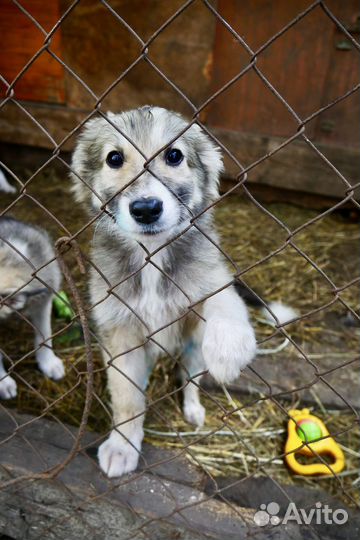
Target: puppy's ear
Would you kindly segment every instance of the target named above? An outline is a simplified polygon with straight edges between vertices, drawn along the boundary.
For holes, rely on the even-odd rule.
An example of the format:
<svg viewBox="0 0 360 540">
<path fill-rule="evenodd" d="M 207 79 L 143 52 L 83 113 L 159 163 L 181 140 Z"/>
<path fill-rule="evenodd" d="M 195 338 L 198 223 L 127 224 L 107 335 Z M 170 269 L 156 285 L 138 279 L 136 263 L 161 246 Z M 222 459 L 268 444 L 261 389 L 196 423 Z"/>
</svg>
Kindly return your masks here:
<svg viewBox="0 0 360 540">
<path fill-rule="evenodd" d="M 24 308 L 26 303 L 26 295 L 23 293 L 19 293 L 9 300 L 10 306 L 12 309 L 16 310 L 20 310 Z"/>
<path fill-rule="evenodd" d="M 208 192 L 211 199 L 215 199 L 219 197 L 219 192 L 220 174 L 224 169 L 222 155 L 220 149 L 204 131 L 196 124 L 194 124 L 196 135 L 196 141 L 195 143 L 198 156 L 206 173 L 206 180 Z"/>
<path fill-rule="evenodd" d="M 84 126 L 76 142 L 72 157 L 70 178 L 72 181 L 72 191 L 77 201 L 84 204 L 89 208 L 91 199 L 93 195 L 91 190 L 95 188 L 93 184 L 97 174 L 102 164 L 102 147 L 108 128 L 108 122 L 101 118 L 96 117 L 88 121 Z"/>
<path fill-rule="evenodd" d="M 20 292 L 12 296 L 2 303 L 5 307 L 6 306 L 12 310 L 18 311 L 24 308 L 26 303 L 27 297 L 26 299 L 26 294 Z M 8 292 L 1 295 L 4 298 L 10 293 Z"/>
</svg>

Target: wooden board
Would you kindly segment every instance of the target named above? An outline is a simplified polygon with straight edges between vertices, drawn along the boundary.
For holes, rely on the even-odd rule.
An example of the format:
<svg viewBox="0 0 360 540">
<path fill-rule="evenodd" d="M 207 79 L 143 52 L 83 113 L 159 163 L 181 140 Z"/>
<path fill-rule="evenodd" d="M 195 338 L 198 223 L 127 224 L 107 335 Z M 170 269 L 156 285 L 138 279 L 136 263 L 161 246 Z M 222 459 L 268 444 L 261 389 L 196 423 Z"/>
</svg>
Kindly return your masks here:
<svg viewBox="0 0 360 540">
<path fill-rule="evenodd" d="M 320 18 L 313 12 L 259 54 L 257 61 L 257 66 L 302 118 L 320 107 L 329 54 L 327 46 L 331 38 L 332 29 L 325 18 Z M 296 131 L 296 122 L 286 108 L 272 93 L 252 69 L 216 101 L 208 120 L 216 126 L 238 131 L 281 136 L 288 136 Z M 285 0 L 279 0 L 275 3 L 270 0 L 258 0 L 254 3 L 237 0 L 219 0 L 219 11 L 239 35 L 243 37 L 253 50 L 258 49 L 308 5 L 307 0 L 292 2 Z M 214 85 L 219 88 L 249 64 L 250 56 L 223 25 L 219 22 L 217 26 L 214 67 Z"/>
<path fill-rule="evenodd" d="M 198 483 L 199 475 L 198 469 L 182 456 L 180 451 L 164 451 L 160 448 L 151 448 L 145 445 L 143 456 L 150 468 L 148 472 L 140 471 L 111 481 L 100 471 L 96 461 L 89 456 L 90 445 L 99 443 L 99 435 L 86 433 L 82 443 L 84 449 L 68 465 L 56 480 L 26 482 L 0 491 L 0 533 L 8 534 L 14 539 L 83 540 L 120 540 L 130 537 L 138 540 L 149 537 L 159 540 L 200 540 L 204 538 L 235 540 L 244 540 L 252 534 L 259 540 L 270 539 L 269 530 L 259 528 L 253 521 L 254 510 L 231 505 L 224 502 L 206 497 Z M 72 437 L 77 430 L 69 426 L 4 410 L 0 414 L 0 457 L 2 465 L 0 473 L 0 483 L 20 475 L 32 475 L 64 461 L 73 443 Z M 290 539 L 301 540 L 302 536 L 298 526 L 291 524 L 278 526 L 276 540 Z M 142 533 L 132 534 L 147 519 L 149 524 Z M 308 540 L 316 539 L 311 534 Z M 189 472 L 193 478 L 189 483 Z"/>
<path fill-rule="evenodd" d="M 338 198 L 345 198 L 347 187 L 339 177 L 312 148 L 299 138 L 288 145 L 271 157 L 266 159 L 250 170 L 248 174 L 248 183 L 255 182 L 270 186 Z M 233 154 L 244 167 L 248 167 L 267 154 L 276 150 L 284 140 L 282 138 L 230 131 L 221 129 L 212 129 L 213 133 Z M 317 143 L 316 147 L 337 169 L 352 185 L 358 183 L 358 173 L 360 166 L 360 151 L 352 148 L 343 148 L 325 144 Z M 225 157 L 225 166 L 226 176 L 234 180 L 241 170 L 230 158 Z M 355 192 L 355 198 L 359 201 L 360 193 L 359 187 Z"/>
<path fill-rule="evenodd" d="M 353 47 L 348 50 L 340 50 L 337 45 L 345 38 L 334 24 L 318 6 L 258 54 L 256 65 L 302 120 L 344 93 L 360 82 L 359 69 L 359 53 Z M 243 77 L 217 98 L 210 108 L 207 119 L 211 125 L 235 131 L 286 137 L 295 133 L 298 124 L 286 107 L 251 68 Z M 285 0 L 258 0 L 254 2 L 239 0 L 219 0 L 218 7 L 220 14 L 254 51 L 258 49 L 310 5 L 307 0 L 292 2 Z M 360 139 L 358 126 L 359 120 L 359 95 L 355 95 L 306 126 L 307 135 L 317 140 L 339 146 L 351 146 L 357 149 Z M 222 23 L 218 20 L 215 43 L 213 89 L 218 90 L 249 64 L 251 56 Z M 358 2 L 354 0 L 343 1 L 330 0 L 327 4 L 347 27 L 355 26 L 359 14 Z"/>
<path fill-rule="evenodd" d="M 360 398 L 358 390 L 358 384 L 360 372 L 360 361 L 354 362 L 349 366 L 337 368 L 331 373 L 335 363 L 333 359 L 316 360 L 318 365 L 323 373 L 327 368 L 330 372 L 325 378 L 333 388 L 337 390 L 338 394 L 320 380 L 316 380 L 316 375 L 306 362 L 299 358 L 298 362 L 289 362 L 289 357 L 282 352 L 274 356 L 258 356 L 251 365 L 253 370 L 245 369 L 241 377 L 228 386 L 231 393 L 240 395 L 246 401 L 268 393 L 268 384 L 270 384 L 273 392 L 283 393 L 282 399 L 292 400 L 293 396 L 292 391 L 303 387 L 303 390 L 297 390 L 296 395 L 304 407 L 306 405 L 314 406 L 314 396 L 315 394 L 325 407 L 342 409 L 349 412 L 348 403 L 357 410 L 360 405 Z M 218 387 L 209 375 L 205 375 L 202 383 L 204 387 L 211 390 Z"/>
<path fill-rule="evenodd" d="M 169 0 L 165 1 L 153 0 L 112 0 L 110 5 L 119 18 L 97 0 L 87 0 L 77 4 L 75 8 L 62 24 L 63 48 L 63 59 L 98 97 L 105 92 L 135 60 L 140 60 L 102 101 L 103 109 L 116 112 L 148 104 L 157 105 L 189 114 L 193 111 L 187 103 L 156 70 L 160 70 L 196 104 L 200 103 L 206 98 L 210 79 L 208 68 L 211 59 L 216 19 L 201 2 L 194 2 L 183 11 L 150 42 L 147 57 L 142 56 L 142 44 L 121 21 L 121 17 L 134 30 L 141 40 L 146 41 L 172 16 L 184 5 L 183 0 Z M 67 103 L 69 107 L 90 109 L 94 107 L 95 100 L 82 84 L 71 75 L 65 73 L 66 83 Z M 62 0 L 62 10 L 68 6 L 68 0 Z M 152 67 L 146 58 L 155 64 L 156 68 Z"/>
<path fill-rule="evenodd" d="M 176 110 L 190 117 L 193 112 L 186 100 L 148 63 L 148 58 L 198 106 L 216 90 L 249 63 L 250 57 L 223 25 L 202 2 L 193 2 L 156 36 L 156 30 L 184 5 L 182 0 L 171 0 L 167 2 L 132 0 L 112 0 L 111 5 L 118 17 L 97 0 L 87 0 L 77 4 L 55 34 L 52 45 L 70 67 L 98 97 L 136 60 L 141 59 L 101 102 L 102 110 L 120 111 L 150 103 Z M 355 51 L 340 50 L 337 45 L 342 35 L 318 5 L 313 11 L 258 55 L 258 66 L 301 117 L 305 117 L 346 91 L 359 80 Z M 274 148 L 287 136 L 296 132 L 297 122 L 254 72 L 250 72 L 204 110 L 202 116 L 209 126 L 234 153 L 245 167 Z M 34 101 L 25 103 L 26 109 L 59 144 L 93 108 L 96 100 L 68 70 L 64 70 L 45 52 L 16 85 L 16 97 Z M 249 181 L 271 186 L 339 198 L 344 196 L 344 185 L 306 144 L 296 142 L 251 171 Z M 360 131 L 358 125 L 360 102 L 358 93 L 323 114 L 307 125 L 307 134 L 320 144 L 320 148 L 352 184 L 358 181 Z M 306 0 L 295 2 L 263 0 L 220 0 L 217 4 L 220 13 L 246 40 L 253 49 L 257 49 L 309 4 Z M 0 72 L 12 71 L 7 76 L 11 81 L 30 57 L 43 44 L 44 36 L 10 0 L 3 0 L 0 28 L 4 37 L 3 53 L 0 59 Z M 54 149 L 53 141 L 25 113 L 11 103 L 0 110 L 0 141 Z M 55 0 L 44 5 L 43 0 L 24 0 L 23 4 L 49 31 L 58 18 L 70 6 L 70 0 Z M 356 37 L 357 12 L 355 0 L 328 0 L 327 4 Z M 148 47 L 147 56 L 142 56 L 142 44 L 126 26 L 121 19 L 131 26 L 143 41 L 155 36 Z M 227 176 L 233 180 L 240 170 L 226 159 Z M 72 150 L 75 137 L 67 141 L 63 149 Z"/>
<path fill-rule="evenodd" d="M 42 47 L 46 37 L 37 27 L 32 20 L 28 17 L 10 0 L 1 0 L 0 34 L 1 38 L 0 74 L 10 83 L 14 80 L 28 62 Z M 14 97 L 21 100 L 27 100 L 41 102 L 48 102 L 63 103 L 65 98 L 64 91 L 64 73 L 63 68 L 57 61 L 52 58 L 48 52 L 44 51 L 21 77 L 14 87 L 15 93 Z M 21 0 L 21 4 L 40 24 L 46 32 L 50 31 L 60 17 L 59 5 L 57 0 L 53 0 L 44 4 L 44 0 Z M 61 58 L 61 42 L 60 29 L 52 37 L 50 49 Z M 1 97 L 4 97 L 7 87 L 0 82 Z"/>
<path fill-rule="evenodd" d="M 305 142 L 294 141 L 272 157 L 267 159 L 249 172 L 248 181 L 290 190 L 307 192 L 339 199 L 344 197 L 346 188 L 341 180 Z M 29 145 L 51 149 L 55 148 L 49 138 L 26 116 L 13 104 L 9 104 L 0 112 L 1 126 L 1 140 L 5 142 Z M 210 129 L 215 135 L 237 158 L 244 166 L 248 166 L 280 145 L 283 139 L 275 137 L 269 137 L 219 129 Z M 85 112 L 71 110 L 61 107 L 27 104 L 27 109 L 58 143 L 62 140 L 87 116 Z M 360 163 L 359 151 L 349 148 L 337 148 L 330 145 L 318 144 L 319 148 L 324 154 L 353 185 L 357 182 Z M 225 163 L 226 177 L 233 181 L 241 170 L 227 157 Z M 73 149 L 77 132 L 65 144 L 61 149 L 69 152 Z M 5 164 L 11 168 L 12 164 L 8 157 L 4 156 Z M 355 197 L 360 199 L 360 190 L 356 189 Z"/>
<path fill-rule="evenodd" d="M 360 131 L 359 127 L 360 117 L 360 92 L 357 91 L 345 100 L 321 114 L 316 120 L 315 133 L 316 140 L 333 145 L 360 148 Z M 331 45 L 331 56 L 322 101 L 323 106 L 330 103 L 338 97 L 343 95 L 360 82 L 360 54 L 350 43 L 350 42 L 338 28 L 334 28 Z M 349 31 L 354 39 L 360 40 L 360 17 L 359 4 L 357 0 L 348 0 L 344 2 L 337 2 L 333 0 L 329 4 L 335 14 Z"/>
</svg>

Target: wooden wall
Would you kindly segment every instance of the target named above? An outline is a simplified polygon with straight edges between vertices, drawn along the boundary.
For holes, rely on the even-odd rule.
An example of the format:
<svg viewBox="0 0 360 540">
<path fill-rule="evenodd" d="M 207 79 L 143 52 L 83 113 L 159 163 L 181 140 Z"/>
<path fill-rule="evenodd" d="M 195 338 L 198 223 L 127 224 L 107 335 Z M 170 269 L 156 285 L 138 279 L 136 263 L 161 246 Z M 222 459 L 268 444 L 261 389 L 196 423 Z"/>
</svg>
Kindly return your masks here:
<svg viewBox="0 0 360 540">
<path fill-rule="evenodd" d="M 43 45 L 45 37 L 43 32 L 10 0 L 1 0 L 0 34 L 2 43 L 0 58 L 0 74 L 8 83 L 12 82 Z M 17 99 L 37 102 L 54 103 L 64 103 L 65 99 L 64 86 L 64 70 L 60 63 L 46 53 L 40 55 L 34 62 L 30 69 L 23 74 L 14 88 Z M 46 32 L 50 31 L 60 17 L 60 9 L 57 1 L 49 2 L 44 10 L 44 0 L 22 0 L 21 5 L 28 10 Z M 62 57 L 60 32 L 56 32 L 52 41 L 52 49 L 57 56 Z M 5 97 L 7 87 L 0 81 L 1 98 Z"/>
<path fill-rule="evenodd" d="M 27 109 L 58 143 L 85 117 L 88 111 L 94 108 L 96 100 L 77 79 L 81 78 L 99 98 L 109 87 L 141 54 L 143 46 L 121 22 L 103 5 L 97 0 L 82 0 L 64 20 L 54 37 L 59 36 L 61 42 L 62 60 L 71 68 L 62 70 L 66 107 L 49 103 L 47 108 L 35 98 L 25 103 Z M 172 22 L 149 46 L 148 58 L 160 69 L 198 106 L 207 96 L 210 83 L 210 69 L 216 21 L 202 3 L 198 1 L 188 7 L 180 17 Z M 190 115 L 192 111 L 187 102 L 142 59 L 101 101 L 102 110 L 119 111 L 147 104 L 156 104 Z M 111 7 L 118 12 L 145 42 L 183 4 L 183 0 L 112 0 Z M 9 104 L 0 113 L 0 137 L 1 141 L 29 144 L 50 148 L 54 144 L 15 105 Z M 64 13 L 70 2 L 66 0 L 52 0 L 51 4 L 58 4 L 60 13 Z M 35 15 L 35 0 L 25 0 L 21 3 Z M 7 49 L 7 37 L 4 41 L 4 56 L 13 57 L 13 49 Z M 21 21 L 23 16 L 15 5 L 13 12 Z M 37 68 L 34 64 L 29 71 L 29 79 Z M 73 141 L 69 141 L 63 148 L 72 149 Z M 20 89 L 20 81 L 15 88 L 15 97 Z M 44 61 L 48 61 L 49 55 L 44 51 Z M 51 85 L 51 81 L 43 80 L 43 85 Z"/>
<path fill-rule="evenodd" d="M 359 54 L 321 9 L 317 8 L 307 15 L 258 55 L 256 65 L 302 120 L 306 118 L 359 83 Z M 210 111 L 208 120 L 212 125 L 231 130 L 289 138 L 297 129 L 297 122 L 281 101 L 275 96 L 255 72 L 251 70 L 220 97 Z M 258 49 L 309 5 L 308 0 L 299 0 L 292 2 L 285 0 L 258 0 L 251 2 L 219 0 L 218 9 L 221 14 L 254 51 Z M 308 124 L 306 128 L 308 136 L 321 143 L 329 143 L 339 146 L 358 148 L 360 143 L 360 131 L 358 127 L 360 115 L 360 104 L 359 95 L 355 93 L 349 98 Z M 223 24 L 218 24 L 216 30 L 213 85 L 214 90 L 223 85 L 248 65 L 251 55 L 231 35 Z M 352 33 L 353 37 L 360 38 L 360 7 L 357 0 L 338 1 L 331 0 L 326 3 Z M 249 9 L 249 5 L 256 5 L 256 9 Z"/>
<path fill-rule="evenodd" d="M 72 150 L 74 140 L 68 136 L 100 100 L 102 110 L 118 111 L 146 104 L 157 104 L 192 116 L 192 108 L 152 66 L 151 61 L 198 107 L 249 63 L 250 56 L 225 27 L 200 0 L 196 0 L 149 43 L 148 56 L 133 65 L 142 53 L 143 45 L 167 19 L 184 5 L 183 0 L 112 0 L 110 4 L 118 17 L 97 0 L 82 0 L 63 21 L 53 36 L 50 49 L 64 61 L 68 68 L 58 63 L 45 50 L 15 86 L 15 96 L 49 133 L 50 137 L 13 103 L 7 103 L 0 111 L 0 141 L 54 148 L 53 139 L 58 143 L 66 139 L 63 149 Z M 359 82 L 359 54 L 318 7 L 258 55 L 257 65 L 302 119 L 344 93 Z M 250 71 L 204 110 L 201 117 L 246 167 L 296 132 L 297 122 L 254 72 Z M 297 142 L 250 172 L 249 181 L 340 197 L 345 193 L 343 184 L 304 143 Z M 358 182 L 360 132 L 358 126 L 360 111 L 357 93 L 307 124 L 307 134 L 350 181 Z M 247 42 L 256 50 L 310 3 L 306 0 L 291 2 L 284 0 L 217 0 L 217 10 Z M 0 73 L 10 82 L 44 41 L 43 35 L 10 0 L 2 0 L 4 9 L 0 24 L 3 50 Z M 42 0 L 22 0 L 22 4 L 48 32 L 70 5 L 70 0 L 54 0 L 45 4 Z M 359 36 L 359 10 L 357 0 L 328 0 L 327 4 L 358 40 Z M 234 179 L 240 170 L 230 160 L 226 160 L 228 176 Z"/>
</svg>

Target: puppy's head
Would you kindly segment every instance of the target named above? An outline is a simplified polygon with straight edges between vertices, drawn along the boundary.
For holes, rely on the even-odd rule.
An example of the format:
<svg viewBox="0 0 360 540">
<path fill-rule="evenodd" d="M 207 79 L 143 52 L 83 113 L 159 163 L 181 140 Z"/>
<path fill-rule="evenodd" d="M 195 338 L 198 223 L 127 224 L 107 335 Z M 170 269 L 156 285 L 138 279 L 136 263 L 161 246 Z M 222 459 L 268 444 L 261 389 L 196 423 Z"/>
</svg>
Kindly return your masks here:
<svg viewBox="0 0 360 540">
<path fill-rule="evenodd" d="M 0 246 L 0 320 L 6 318 L 15 311 L 19 311 L 25 308 L 27 297 L 24 288 L 30 276 L 30 272 L 21 263 L 22 259 L 18 252 L 22 253 L 23 255 L 28 256 L 25 245 L 22 242 L 12 239 L 10 245 L 4 244 Z M 17 251 L 14 251 L 11 246 L 15 247 Z"/>
<path fill-rule="evenodd" d="M 5 319 L 13 313 L 19 311 L 23 310 L 26 304 L 26 294 L 18 291 L 15 295 L 13 290 L 9 290 L 2 292 L 0 290 L 0 320 Z"/>
<path fill-rule="evenodd" d="M 218 196 L 219 174 L 223 166 L 219 150 L 196 123 L 186 130 L 188 124 L 180 115 L 158 107 L 147 107 L 119 114 L 110 114 L 107 119 L 99 118 L 89 120 L 79 138 L 73 157 L 72 167 L 73 171 L 74 191 L 78 200 L 85 203 L 90 210 L 97 212 L 103 207 L 111 215 L 115 226 L 119 231 L 135 238 L 166 233 L 186 226 L 193 215 L 197 214 Z"/>
<path fill-rule="evenodd" d="M 22 268 L 6 264 L 7 260 L 1 257 L 2 251 L 0 248 L 0 320 L 6 318 L 16 311 L 21 311 L 25 307 L 27 298 L 22 288 L 26 282 L 26 276 L 22 270 Z"/>
</svg>

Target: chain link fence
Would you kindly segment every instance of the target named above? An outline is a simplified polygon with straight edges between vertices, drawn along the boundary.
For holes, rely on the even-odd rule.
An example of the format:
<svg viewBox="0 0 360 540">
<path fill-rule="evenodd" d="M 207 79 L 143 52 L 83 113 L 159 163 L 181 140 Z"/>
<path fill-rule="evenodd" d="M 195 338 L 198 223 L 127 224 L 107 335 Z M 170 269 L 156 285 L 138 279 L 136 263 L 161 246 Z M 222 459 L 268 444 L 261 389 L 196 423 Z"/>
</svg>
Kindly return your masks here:
<svg viewBox="0 0 360 540">
<path fill-rule="evenodd" d="M 10 163 L 1 163 L 2 169 L 17 185 L 18 193 L 1 205 L 1 216 L 17 215 L 17 209 L 24 203 L 30 223 L 61 232 L 52 240 L 56 254 L 40 266 L 23 254 L 21 246 L 2 236 L 1 240 L 32 266 L 30 280 L 10 292 L 1 290 L 0 310 L 10 305 L 20 318 L 19 327 L 3 326 L 1 333 L 1 352 L 9 367 L 2 380 L 12 376 L 18 381 L 17 403 L 1 401 L 1 532 L 9 538 L 250 538 L 301 538 L 295 523 L 279 525 L 281 513 L 292 500 L 310 508 L 317 502 L 334 504 L 334 494 L 349 508 L 358 508 L 356 461 L 360 455 L 353 441 L 359 431 L 356 403 L 343 382 L 357 377 L 358 354 L 352 348 L 358 339 L 358 303 L 354 298 L 360 277 L 354 271 L 350 279 L 337 282 L 321 262 L 317 227 L 343 207 L 359 209 L 357 194 L 360 184 L 349 181 L 308 135 L 307 126 L 325 112 L 337 106 L 359 90 L 360 83 L 302 119 L 259 67 L 259 61 L 271 45 L 319 9 L 358 53 L 360 45 L 324 1 L 314 1 L 255 51 L 210 2 L 202 0 L 203 6 L 249 56 L 246 67 L 199 105 L 194 103 L 150 56 L 151 47 L 172 22 L 179 19 L 195 0 L 186 1 L 145 41 L 108 1 L 98 2 L 139 42 L 138 56 L 100 96 L 51 48 L 55 34 L 72 14 L 80 0 L 70 4 L 49 33 L 19 1 L 12 2 L 43 35 L 43 45 L 11 82 L 0 77 L 7 90 L 0 107 L 3 112 L 11 103 L 41 131 L 52 148 L 46 160 L 26 178 L 14 173 Z M 86 291 L 90 271 L 102 273 L 88 253 L 94 226 L 105 216 L 112 200 L 150 171 L 155 158 L 197 124 L 238 170 L 232 186 L 196 214 L 180 198 L 176 197 L 191 217 L 188 230 L 194 228 L 219 250 L 231 268 L 234 279 L 196 302 L 154 258 L 177 239 L 172 239 L 151 252 L 144 247 L 144 263 L 125 279 L 129 281 L 151 265 L 187 297 L 189 306 L 166 326 L 174 325 L 190 314 L 199 318 L 198 308 L 205 300 L 232 286 L 236 280 L 251 290 L 253 282 L 246 279 L 254 271 L 270 268 L 280 255 L 291 265 L 289 250 L 306 265 L 306 271 L 327 287 L 327 299 L 301 311 L 292 323 L 263 328 L 258 320 L 258 347 L 274 358 L 270 374 L 264 364 L 250 364 L 244 376 L 249 394 L 241 386 L 215 387 L 208 377 L 200 386 L 198 374 L 187 373 L 186 381 L 177 386 L 171 374 L 182 358 L 163 347 L 157 337 L 164 327 L 146 331 L 146 340 L 129 350 L 122 350 L 119 356 L 153 343 L 161 348 L 164 358 L 156 367 L 147 392 L 129 380 L 146 398 L 145 444 L 136 472 L 110 481 L 99 468 L 95 450 L 110 432 L 112 418 L 105 380 L 107 369 L 114 369 L 112 357 L 103 366 L 100 354 L 110 355 L 91 319 L 93 310 Z M 62 170 L 79 177 L 61 151 L 93 117 L 100 117 L 116 130 L 144 157 L 143 170 L 101 205 L 100 210 L 90 219 L 81 214 L 71 228 L 31 190 L 45 170 L 60 165 Z M 292 134 L 254 162 L 244 166 L 202 119 L 205 109 L 251 71 L 292 117 L 296 126 Z M 254 169 L 297 141 L 302 141 L 341 183 L 343 196 L 325 210 L 308 215 L 294 226 L 255 196 L 247 177 Z M 152 156 L 146 156 L 101 106 L 107 95 L 141 63 L 146 63 L 193 111 L 187 125 Z M 29 110 L 27 102 L 17 99 L 16 86 L 41 55 L 50 55 L 90 95 L 94 105 L 62 140 L 56 140 Z M 325 420 L 331 433 L 324 438 L 339 441 L 350 466 L 337 474 L 325 454 L 314 451 L 305 440 L 303 446 L 311 449 L 313 460 L 326 466 L 329 475 L 318 479 L 298 475 L 294 484 L 285 464 L 286 423 L 292 418 L 292 410 L 303 407 L 305 392 L 313 412 Z M 202 227 L 201 218 L 210 211 L 227 207 L 235 191 L 241 194 L 259 220 L 256 235 L 265 236 L 268 229 L 281 231 L 282 241 L 245 265 L 226 248 L 226 226 L 221 247 Z M 73 310 L 66 322 L 57 320 L 52 335 L 44 338 L 33 347 L 28 346 L 35 322 L 13 302 L 35 279 L 38 287 L 58 296 L 58 290 L 42 275 L 57 258 Z M 349 330 L 337 323 L 339 333 L 352 332 L 353 338 L 338 352 L 311 350 L 306 342 L 314 328 L 302 334 L 295 330 L 308 321 L 321 318 L 334 307 L 353 324 Z M 33 355 L 51 341 L 67 367 L 64 382 L 55 383 L 41 379 L 29 369 Z M 196 431 L 181 419 L 181 391 L 192 383 L 198 387 L 211 420 Z M 306 530 L 309 538 L 331 538 L 333 534 L 310 524 Z M 119 283 L 107 282 L 107 296 L 127 305 L 117 290 Z M 73 211 L 73 196 L 61 189 L 52 197 L 65 198 L 70 218 Z M 288 281 L 292 280 L 290 303 L 302 294 L 289 268 Z M 325 405 L 316 391 L 320 386 L 333 402 L 336 406 Z M 259 283 L 254 289 L 260 304 L 267 305 Z M 332 357 L 326 367 L 316 360 L 323 354 Z M 140 325 L 145 325 L 142 314 L 129 307 Z M 84 190 L 95 191 L 86 178 L 80 178 Z M 316 486 L 299 501 L 299 490 Z M 301 235 L 307 234 L 311 243 L 308 251 Z M 61 341 L 73 331 L 74 341 Z M 294 364 L 300 378 L 292 379 Z M 54 174 L 55 188 L 62 180 Z M 271 275 L 277 280 L 276 263 Z M 263 494 L 250 498 L 253 490 Z M 235 243 L 241 243 L 241 230 Z M 281 351 L 283 340 L 287 347 Z"/>
</svg>

